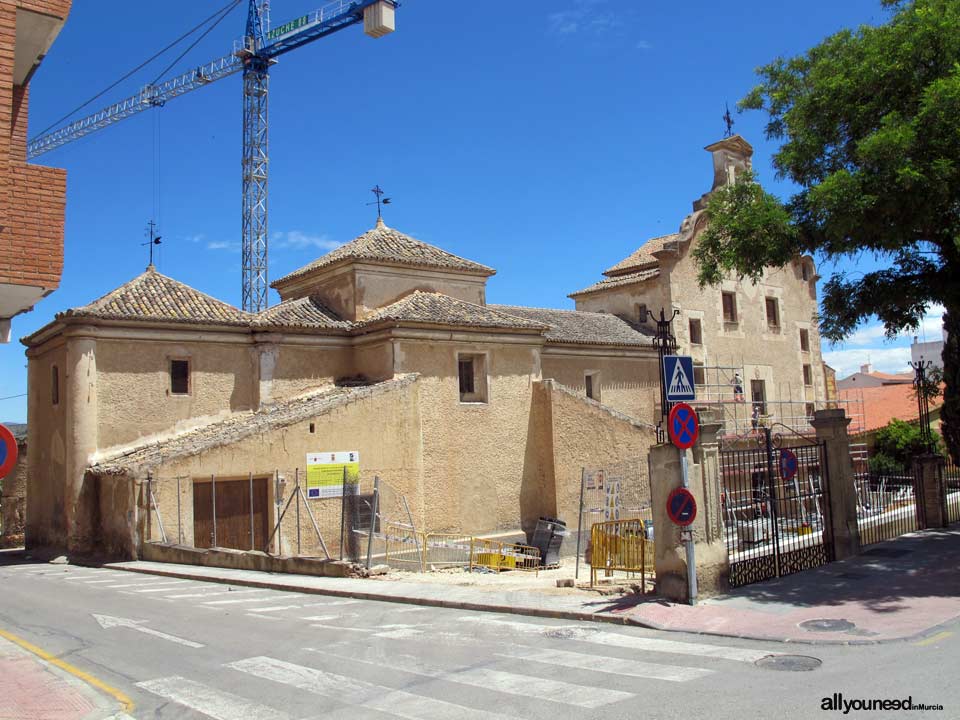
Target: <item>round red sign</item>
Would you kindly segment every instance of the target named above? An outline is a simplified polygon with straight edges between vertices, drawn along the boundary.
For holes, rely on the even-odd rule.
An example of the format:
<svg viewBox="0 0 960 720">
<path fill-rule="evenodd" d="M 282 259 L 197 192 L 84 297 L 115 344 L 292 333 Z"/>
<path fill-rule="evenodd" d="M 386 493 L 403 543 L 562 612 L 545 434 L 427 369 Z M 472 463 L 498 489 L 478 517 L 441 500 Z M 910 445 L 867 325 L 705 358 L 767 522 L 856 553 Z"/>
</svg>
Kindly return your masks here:
<svg viewBox="0 0 960 720">
<path fill-rule="evenodd" d="M 680 526 L 685 527 L 693 523 L 697 514 L 697 507 L 695 498 L 689 490 L 685 488 L 676 488 L 669 495 L 667 501 L 667 513 L 671 521 Z"/>
<path fill-rule="evenodd" d="M 697 415 L 693 408 L 685 403 L 677 403 L 671 410 L 668 417 L 668 435 L 672 443 L 680 449 L 688 449 L 696 443 L 699 435 L 699 423 Z"/>
<path fill-rule="evenodd" d="M 17 461 L 17 457 L 18 453 L 16 440 L 12 433 L 7 427 L 0 425 L 0 479 L 4 478 L 13 468 Z"/>
</svg>

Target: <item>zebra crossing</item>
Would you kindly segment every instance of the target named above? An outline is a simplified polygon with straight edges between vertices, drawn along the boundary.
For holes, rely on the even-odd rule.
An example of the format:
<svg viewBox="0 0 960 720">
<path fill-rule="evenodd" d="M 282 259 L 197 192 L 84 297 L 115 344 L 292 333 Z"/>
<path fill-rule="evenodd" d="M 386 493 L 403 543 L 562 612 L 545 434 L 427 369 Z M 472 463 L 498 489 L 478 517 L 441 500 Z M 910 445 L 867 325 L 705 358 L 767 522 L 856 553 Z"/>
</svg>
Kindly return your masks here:
<svg viewBox="0 0 960 720">
<path fill-rule="evenodd" d="M 194 717 L 221 720 L 305 720 L 309 718 L 421 719 L 530 720 L 560 716 L 581 716 L 614 708 L 619 715 L 641 705 L 648 689 L 689 684 L 691 688 L 773 654 L 762 649 L 667 638 L 640 631 L 595 624 L 521 618 L 517 616 L 402 606 L 362 600 L 242 587 L 93 568 L 72 568 L 56 572 L 31 566 L 5 566 L 0 571 L 29 574 L 42 583 L 64 581 L 79 592 L 124 594 L 139 604 L 167 603 L 248 618 L 252 628 L 266 622 L 264 633 L 291 633 L 304 642 L 269 650 L 251 645 L 246 654 L 219 658 L 201 674 L 175 669 L 174 673 L 140 676 L 134 687 L 168 709 L 157 717 Z M 195 638 L 207 643 L 206 650 L 215 649 L 215 638 Z"/>
</svg>

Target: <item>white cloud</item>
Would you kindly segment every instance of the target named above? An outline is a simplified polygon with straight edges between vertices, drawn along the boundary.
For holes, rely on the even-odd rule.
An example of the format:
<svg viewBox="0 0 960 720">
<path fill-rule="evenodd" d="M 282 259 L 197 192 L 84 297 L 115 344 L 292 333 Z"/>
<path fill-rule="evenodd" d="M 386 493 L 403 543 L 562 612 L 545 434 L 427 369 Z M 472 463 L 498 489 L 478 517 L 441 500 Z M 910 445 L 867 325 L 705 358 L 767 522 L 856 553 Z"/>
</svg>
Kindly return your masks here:
<svg viewBox="0 0 960 720">
<path fill-rule="evenodd" d="M 570 9 L 554 12 L 547 15 L 547 32 L 552 35 L 559 36 L 573 35 L 579 32 L 588 33 L 595 36 L 603 35 L 622 26 L 623 22 L 621 18 L 611 10 L 599 11 L 598 6 L 605 4 L 608 0 L 574 0 L 573 5 Z"/>
<path fill-rule="evenodd" d="M 644 50 L 653 49 L 654 46 L 652 42 L 645 40 L 641 40 L 637 42 L 636 47 L 638 49 Z"/>
<path fill-rule="evenodd" d="M 887 340 L 882 324 L 877 323 L 863 327 L 852 334 L 844 341 L 831 346 L 831 350 L 823 352 L 824 361 L 836 369 L 838 378 L 843 378 L 860 370 L 860 366 L 869 363 L 873 366 L 873 370 L 881 372 L 900 373 L 910 370 L 907 364 L 911 357 L 909 343 L 915 333 L 920 341 L 935 341 L 941 339 L 943 309 L 943 305 L 934 305 L 929 308 L 917 331 L 903 333 L 893 340 Z"/>
<path fill-rule="evenodd" d="M 201 234 L 196 234 L 192 235 L 184 236 L 184 240 L 191 243 L 198 243 L 202 242 L 205 238 L 205 234 L 199 233 Z"/>
<path fill-rule="evenodd" d="M 321 250 L 330 251 L 343 244 L 334 240 L 325 234 L 317 235 L 307 233 L 297 230 L 283 232 L 283 231 L 274 232 L 271 237 L 271 243 L 272 247 L 280 249 L 288 248 L 299 249 L 316 248 Z"/>
<path fill-rule="evenodd" d="M 217 241 L 209 241 L 205 247 L 209 250 L 224 250 L 232 252 L 239 252 L 241 249 L 241 242 Z"/>
<path fill-rule="evenodd" d="M 825 362 L 836 370 L 837 378 L 841 379 L 859 371 L 861 366 L 870 363 L 874 371 L 892 373 L 901 373 L 909 371 L 908 362 L 911 358 L 909 345 L 905 347 L 877 348 L 865 348 L 834 350 L 824 352 L 823 357 Z"/>
</svg>

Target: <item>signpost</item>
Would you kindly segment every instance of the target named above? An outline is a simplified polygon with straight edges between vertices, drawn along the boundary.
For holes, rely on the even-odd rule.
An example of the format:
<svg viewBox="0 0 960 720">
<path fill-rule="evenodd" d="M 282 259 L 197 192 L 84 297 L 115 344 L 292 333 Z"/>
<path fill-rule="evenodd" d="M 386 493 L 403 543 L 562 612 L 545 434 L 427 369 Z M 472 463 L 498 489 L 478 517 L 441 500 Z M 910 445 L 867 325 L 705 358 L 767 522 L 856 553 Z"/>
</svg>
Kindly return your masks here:
<svg viewBox="0 0 960 720">
<path fill-rule="evenodd" d="M 355 495 L 359 490 L 359 453 L 356 451 L 341 452 L 307 453 L 306 458 L 306 475 L 307 497 L 313 499 L 339 497 L 346 495 Z"/>
<path fill-rule="evenodd" d="M 662 380 L 667 402 L 679 402 L 695 400 L 694 374 L 692 356 L 665 355 L 663 359 L 663 376 Z"/>
<path fill-rule="evenodd" d="M 683 528 L 687 528 L 696 518 L 696 501 L 688 489 L 689 483 L 686 451 L 695 444 L 699 436 L 699 419 L 694 409 L 684 402 L 680 402 L 672 408 L 668 417 L 668 435 L 671 441 L 680 451 L 682 478 L 682 487 L 673 490 L 667 498 L 667 513 L 672 522 Z M 686 549 L 689 603 L 695 606 L 697 595 L 697 585 L 695 559 L 695 552 L 692 534 L 688 529 L 680 533 Z M 676 383 L 679 388 L 683 381 L 683 367 L 680 361 L 691 359 L 678 356 L 666 356 L 664 378 L 668 377 L 666 367 L 671 367 L 673 376 L 681 379 Z M 669 400 L 671 388 L 666 385 Z M 692 377 L 692 364 L 689 376 Z M 676 360 L 668 363 L 667 360 Z"/>
<path fill-rule="evenodd" d="M 0 425 L 0 479 L 6 477 L 13 468 L 17 461 L 18 453 L 16 440 L 12 432 L 5 425 Z"/>
</svg>

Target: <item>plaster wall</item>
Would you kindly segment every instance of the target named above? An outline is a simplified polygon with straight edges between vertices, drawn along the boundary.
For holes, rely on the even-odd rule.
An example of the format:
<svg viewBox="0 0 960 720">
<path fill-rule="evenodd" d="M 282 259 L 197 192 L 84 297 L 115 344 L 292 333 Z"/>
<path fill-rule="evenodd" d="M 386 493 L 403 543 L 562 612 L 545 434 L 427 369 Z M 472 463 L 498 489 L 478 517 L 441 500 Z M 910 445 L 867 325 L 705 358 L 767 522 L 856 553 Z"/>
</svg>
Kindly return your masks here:
<svg viewBox="0 0 960 720">
<path fill-rule="evenodd" d="M 62 341 L 42 348 L 38 352 L 29 354 L 28 369 L 28 385 L 30 389 L 28 404 L 27 496 L 33 500 L 27 504 L 26 519 L 26 540 L 28 547 L 66 544 L 67 522 L 64 494 L 64 480 L 67 470 L 67 403 L 70 399 L 66 391 L 65 374 L 67 360 L 66 343 Z M 52 369 L 54 365 L 59 369 L 60 403 L 52 404 Z"/>
<path fill-rule="evenodd" d="M 405 495 L 416 522 L 423 514 L 422 452 L 420 438 L 420 390 L 418 381 L 406 386 L 372 395 L 295 424 L 243 439 L 238 442 L 165 463 L 153 471 L 152 484 L 168 539 L 175 541 L 180 527 L 184 544 L 193 545 L 193 482 L 209 482 L 211 474 L 220 479 L 246 479 L 251 472 L 255 478 L 267 477 L 271 526 L 280 514 L 275 503 L 279 496 L 285 502 L 293 494 L 298 475 L 305 488 L 306 453 L 355 450 L 359 452 L 362 492 L 368 492 L 376 475 L 398 493 Z M 338 555 L 341 514 L 340 498 L 307 500 L 330 552 Z M 292 503 L 282 525 L 279 543 L 275 540 L 271 549 L 288 554 L 296 551 L 296 505 Z M 322 552 L 305 508 L 301 505 L 301 553 L 321 556 Z M 144 538 L 160 540 L 156 516 L 144 530 Z M 285 481 L 282 492 L 278 496 L 273 479 L 277 470 Z M 180 507 L 178 524 L 177 477 L 180 481 Z"/>
<path fill-rule="evenodd" d="M 394 376 L 394 346 L 392 341 L 388 339 L 376 340 L 378 341 L 362 342 L 354 345 L 353 354 L 352 374 L 361 375 L 373 381 L 379 381 L 389 379 Z"/>
<path fill-rule="evenodd" d="M 28 459 L 27 454 L 27 444 L 25 440 L 18 440 L 18 459 L 8 475 L 0 480 L 0 534 L 0 547 L 22 543 L 25 525 Z"/>
<path fill-rule="evenodd" d="M 170 430 L 201 419 L 255 408 L 255 382 L 257 369 L 251 348 L 242 344 L 207 342 L 182 342 L 100 339 L 97 344 L 97 357 L 99 404 L 98 420 L 99 434 L 98 448 L 104 448 L 131 443 L 140 437 Z M 190 359 L 190 392 L 186 395 L 171 395 L 169 368 L 171 359 Z"/>
<path fill-rule="evenodd" d="M 390 305 L 417 290 L 442 293 L 455 298 L 480 305 L 485 305 L 485 277 L 434 271 L 423 268 L 405 268 L 382 266 L 363 265 L 357 267 L 355 274 L 356 280 L 356 300 L 355 305 L 356 319 L 362 319 L 379 308 Z"/>
<path fill-rule="evenodd" d="M 654 422 L 659 397 L 658 360 L 653 351 L 646 351 L 646 357 L 613 357 L 609 354 L 586 354 L 547 347 L 542 355 L 542 374 L 544 378 L 552 378 L 579 394 L 586 395 L 585 378 L 587 373 L 599 374 L 599 400 L 604 405 L 644 422 Z M 598 381 L 594 379 L 595 390 Z"/>
<path fill-rule="evenodd" d="M 355 373 L 352 366 L 352 352 L 350 346 L 307 346 L 280 343 L 275 346 L 275 362 L 272 368 L 272 379 L 270 383 L 270 399 L 275 402 L 285 400 L 324 385 L 332 384 L 335 380 Z M 263 365 L 261 362 L 261 386 L 267 384 Z"/>
<path fill-rule="evenodd" d="M 445 531 L 478 534 L 521 527 L 521 493 L 525 459 L 536 457 L 527 450 L 532 398 L 532 386 L 539 368 L 539 346 L 516 344 L 404 339 L 397 342 L 397 362 L 399 371 L 420 372 L 421 401 L 425 411 L 422 418 L 423 457 L 426 506 L 425 530 L 439 532 Z M 460 403 L 457 353 L 484 354 L 487 367 L 488 398 L 486 403 Z"/>
</svg>

